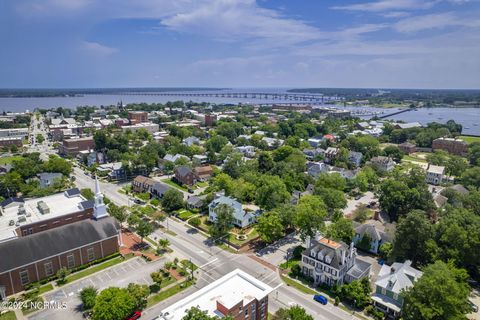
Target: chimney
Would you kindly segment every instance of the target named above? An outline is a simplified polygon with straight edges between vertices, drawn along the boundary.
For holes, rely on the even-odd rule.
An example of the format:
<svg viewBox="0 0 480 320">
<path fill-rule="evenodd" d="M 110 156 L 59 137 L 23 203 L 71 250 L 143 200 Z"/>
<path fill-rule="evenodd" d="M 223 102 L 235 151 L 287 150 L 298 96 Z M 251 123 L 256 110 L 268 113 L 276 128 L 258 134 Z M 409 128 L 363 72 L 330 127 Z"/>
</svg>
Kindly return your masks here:
<svg viewBox="0 0 480 320">
<path fill-rule="evenodd" d="M 353 240 L 350 245 L 349 259 L 352 259 L 353 258 L 354 246 Z"/>
<path fill-rule="evenodd" d="M 346 263 L 346 254 L 345 250 L 341 250 L 341 263 L 342 265 Z"/>
<path fill-rule="evenodd" d="M 310 248 L 311 242 L 311 237 L 309 236 L 307 236 L 305 240 L 305 244 L 307 249 Z"/>
</svg>

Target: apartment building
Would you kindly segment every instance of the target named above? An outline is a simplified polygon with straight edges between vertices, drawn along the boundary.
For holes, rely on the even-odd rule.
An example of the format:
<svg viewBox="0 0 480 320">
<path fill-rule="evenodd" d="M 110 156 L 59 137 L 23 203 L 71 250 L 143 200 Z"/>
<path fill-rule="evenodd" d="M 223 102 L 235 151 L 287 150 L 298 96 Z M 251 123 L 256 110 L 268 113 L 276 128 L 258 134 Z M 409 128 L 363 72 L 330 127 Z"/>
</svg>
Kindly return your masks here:
<svg viewBox="0 0 480 320">
<path fill-rule="evenodd" d="M 222 318 L 227 317 L 231 317 L 236 320 L 266 320 L 268 317 L 268 295 L 275 289 L 238 268 L 222 277 L 163 310 L 155 320 L 181 320 L 191 308 L 196 307 L 203 311 L 206 311 L 208 315 Z"/>
</svg>

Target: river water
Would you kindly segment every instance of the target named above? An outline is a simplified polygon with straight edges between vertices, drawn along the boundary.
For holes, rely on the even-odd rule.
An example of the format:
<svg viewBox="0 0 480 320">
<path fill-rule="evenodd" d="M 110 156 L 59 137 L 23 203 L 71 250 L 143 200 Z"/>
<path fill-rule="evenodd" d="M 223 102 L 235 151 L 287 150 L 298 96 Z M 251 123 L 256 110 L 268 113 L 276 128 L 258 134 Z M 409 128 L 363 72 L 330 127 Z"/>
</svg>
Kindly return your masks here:
<svg viewBox="0 0 480 320">
<path fill-rule="evenodd" d="M 0 98 L 0 111 L 21 112 L 38 108 L 52 108 L 59 107 L 74 108 L 78 106 L 102 106 L 114 105 L 121 101 L 125 104 L 132 103 L 162 103 L 179 100 L 198 102 L 219 103 L 229 103 L 233 104 L 242 103 L 264 104 L 275 103 L 291 103 L 292 101 L 286 101 L 279 99 L 272 100 L 268 99 L 237 98 L 215 97 L 171 96 L 165 96 L 126 94 L 90 94 L 81 96 L 63 97 L 2 98 Z M 403 113 L 387 118 L 393 120 L 401 120 L 407 122 L 413 122 L 417 121 L 422 124 L 426 124 L 430 122 L 445 122 L 451 119 L 463 125 L 463 134 L 480 135 L 480 108 L 438 108 L 422 109 L 416 111 L 412 111 Z M 347 107 L 347 109 L 364 112 L 370 114 L 374 112 L 384 115 L 396 112 L 400 109 L 385 109 L 363 106 L 359 107 Z M 246 90 L 235 90 L 235 92 L 267 92 L 284 93 L 286 89 L 250 89 Z M 227 93 L 228 90 L 216 91 L 219 93 Z M 344 108 L 342 105 L 337 108 Z M 365 119 L 371 116 L 364 116 Z M 209 91 L 201 91 L 206 93 Z"/>
</svg>

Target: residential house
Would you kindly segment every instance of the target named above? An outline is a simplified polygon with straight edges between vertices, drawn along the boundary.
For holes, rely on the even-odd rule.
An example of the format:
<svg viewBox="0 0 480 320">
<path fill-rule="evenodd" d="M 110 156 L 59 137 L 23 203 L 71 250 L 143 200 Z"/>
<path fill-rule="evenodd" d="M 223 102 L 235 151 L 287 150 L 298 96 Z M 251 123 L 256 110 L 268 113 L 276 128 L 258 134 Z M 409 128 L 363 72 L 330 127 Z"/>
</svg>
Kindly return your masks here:
<svg viewBox="0 0 480 320">
<path fill-rule="evenodd" d="M 398 147 L 403 153 L 408 154 L 415 153 L 416 151 L 416 146 L 413 144 L 409 142 L 406 142 L 399 144 Z"/>
<path fill-rule="evenodd" d="M 158 198 L 162 198 L 165 193 L 169 190 L 173 188 L 164 183 L 158 182 L 156 182 L 153 186 L 151 190 L 151 194 L 155 197 Z"/>
<path fill-rule="evenodd" d="M 153 186 L 155 185 L 156 181 L 150 178 L 144 176 L 138 175 L 132 182 L 132 189 L 134 192 L 141 193 L 151 193 L 152 191 Z"/>
<path fill-rule="evenodd" d="M 395 163 L 391 157 L 380 156 L 376 156 L 376 157 L 371 158 L 370 163 L 379 170 L 384 171 L 391 171 L 395 167 Z"/>
<path fill-rule="evenodd" d="M 163 159 L 164 161 L 168 161 L 174 163 L 175 163 L 180 159 L 185 159 L 187 161 L 191 160 L 186 156 L 181 154 L 170 155 L 172 154 L 166 154 Z"/>
<path fill-rule="evenodd" d="M 355 167 L 359 167 L 363 158 L 363 154 L 360 152 L 353 151 L 349 151 L 348 159 Z"/>
<path fill-rule="evenodd" d="M 265 141 L 270 149 L 276 148 L 283 145 L 284 141 L 284 140 L 276 138 L 264 137 L 263 136 L 262 141 Z"/>
<path fill-rule="evenodd" d="M 292 196 L 290 200 L 290 203 L 294 205 L 297 205 L 301 197 L 305 196 L 306 195 L 312 195 L 314 190 L 314 186 L 312 184 L 308 184 L 304 192 L 298 190 L 294 190 L 292 193 Z"/>
<path fill-rule="evenodd" d="M 118 181 L 116 180 L 126 179 L 126 171 L 123 167 L 122 162 L 114 162 L 112 163 L 108 163 L 100 165 L 97 167 L 97 171 L 107 175 L 109 180 Z"/>
<path fill-rule="evenodd" d="M 319 176 L 321 173 L 325 173 L 329 171 L 329 166 L 323 162 L 309 162 L 311 163 L 307 163 L 307 171 L 309 175 L 315 178 Z"/>
<path fill-rule="evenodd" d="M 254 206 L 243 205 L 239 202 L 231 197 L 225 196 L 220 194 L 215 196 L 217 197 L 209 204 L 209 215 L 208 220 L 212 222 L 216 222 L 217 215 L 216 210 L 219 205 L 224 204 L 233 209 L 234 223 L 235 226 L 241 228 L 245 228 L 251 225 L 256 222 L 256 218 L 261 212 L 258 207 Z"/>
<path fill-rule="evenodd" d="M 374 254 L 378 254 L 381 245 L 387 242 L 391 242 L 393 237 L 388 233 L 384 231 L 379 229 L 374 223 L 366 223 L 362 224 L 358 224 L 355 228 L 355 234 L 353 238 L 353 241 L 356 247 L 360 249 Z"/>
<path fill-rule="evenodd" d="M 338 148 L 332 147 L 328 147 L 326 150 L 324 155 L 325 159 L 325 163 L 330 163 L 338 156 L 340 149 Z"/>
<path fill-rule="evenodd" d="M 193 170 L 193 172 L 196 178 L 196 180 L 201 181 L 205 181 L 212 177 L 213 173 L 213 170 L 211 166 L 198 166 L 200 167 L 195 167 Z"/>
<path fill-rule="evenodd" d="M 321 143 L 322 145 L 323 139 L 319 137 L 313 137 L 308 139 L 308 143 L 309 143 L 311 147 L 316 148 L 320 147 Z"/>
<path fill-rule="evenodd" d="M 208 163 L 208 157 L 205 155 L 193 155 L 192 160 L 192 161 L 195 165 L 199 165 Z"/>
<path fill-rule="evenodd" d="M 443 180 L 444 176 L 445 168 L 444 166 L 438 166 L 430 164 L 429 165 L 426 174 L 425 180 L 428 184 L 437 185 L 441 184 Z"/>
<path fill-rule="evenodd" d="M 188 208 L 191 209 L 201 209 L 204 204 L 204 199 L 201 198 L 196 196 L 189 196 L 187 199 L 186 203 Z"/>
<path fill-rule="evenodd" d="M 305 244 L 306 248 L 302 254 L 302 258 L 300 265 L 303 274 L 313 279 L 314 284 L 317 285 L 322 283 L 330 286 L 337 285 L 342 285 L 343 283 L 361 279 L 369 276 L 371 265 L 368 263 L 357 258 L 357 252 L 352 241 L 350 247 L 342 242 L 337 242 L 317 234 L 316 238 L 307 237 Z"/>
<path fill-rule="evenodd" d="M 40 184 L 40 188 L 46 188 L 52 185 L 53 185 L 54 182 L 57 181 L 61 180 L 63 176 L 61 173 L 57 173 L 43 172 L 44 173 L 39 173 L 37 176 L 39 179 Z"/>
<path fill-rule="evenodd" d="M 175 180 L 179 183 L 183 185 L 191 186 L 194 185 L 197 181 L 197 179 L 194 173 L 190 167 L 186 166 L 180 166 L 175 169 Z"/>
<path fill-rule="evenodd" d="M 234 150 L 239 152 L 243 154 L 246 158 L 247 157 L 251 158 L 255 156 L 255 147 L 253 146 L 237 146 L 239 147 L 235 147 Z"/>
<path fill-rule="evenodd" d="M 318 156 L 319 156 L 323 157 L 325 153 L 325 150 L 321 148 L 317 148 L 313 149 L 305 149 L 304 148 L 303 153 L 308 160 L 313 160 Z"/>
<path fill-rule="evenodd" d="M 189 146 L 189 147 L 193 145 L 198 145 L 200 144 L 200 140 L 199 138 L 194 136 L 191 136 L 184 139 L 183 140 L 183 144 Z"/>
<path fill-rule="evenodd" d="M 379 273 L 375 285 L 375 292 L 372 296 L 373 305 L 379 310 L 385 313 L 388 318 L 393 319 L 398 318 L 401 314 L 401 310 L 403 305 L 404 299 L 402 295 L 402 291 L 411 288 L 417 280 L 421 277 L 423 273 L 415 268 L 411 267 L 411 261 L 408 260 L 403 263 L 394 263 L 390 266 L 384 264 Z"/>
</svg>

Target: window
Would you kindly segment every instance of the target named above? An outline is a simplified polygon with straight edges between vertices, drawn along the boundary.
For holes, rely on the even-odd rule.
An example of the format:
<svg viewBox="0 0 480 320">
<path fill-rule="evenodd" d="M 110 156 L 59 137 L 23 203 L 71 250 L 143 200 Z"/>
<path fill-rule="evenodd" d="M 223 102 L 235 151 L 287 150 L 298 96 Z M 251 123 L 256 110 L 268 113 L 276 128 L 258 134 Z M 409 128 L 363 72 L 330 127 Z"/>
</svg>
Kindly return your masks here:
<svg viewBox="0 0 480 320">
<path fill-rule="evenodd" d="M 90 248 L 88 249 L 87 250 L 87 257 L 88 261 L 91 261 L 95 259 L 94 248 Z"/>
<path fill-rule="evenodd" d="M 28 235 L 27 230 L 23 229 L 25 230 L 22 230 L 22 235 L 24 236 Z"/>
<path fill-rule="evenodd" d="M 45 272 L 46 276 L 50 276 L 53 275 L 53 267 L 52 262 L 48 262 L 44 264 Z"/>
<path fill-rule="evenodd" d="M 33 234 L 33 228 L 29 228 L 28 230 L 28 234 Z"/>
<path fill-rule="evenodd" d="M 21 285 L 24 286 L 29 283 L 29 279 L 28 270 L 24 269 L 25 270 L 20 271 L 20 275 Z"/>
<path fill-rule="evenodd" d="M 67 256 L 67 268 L 71 269 L 71 268 L 75 267 L 75 261 L 74 254 L 71 254 Z"/>
</svg>

